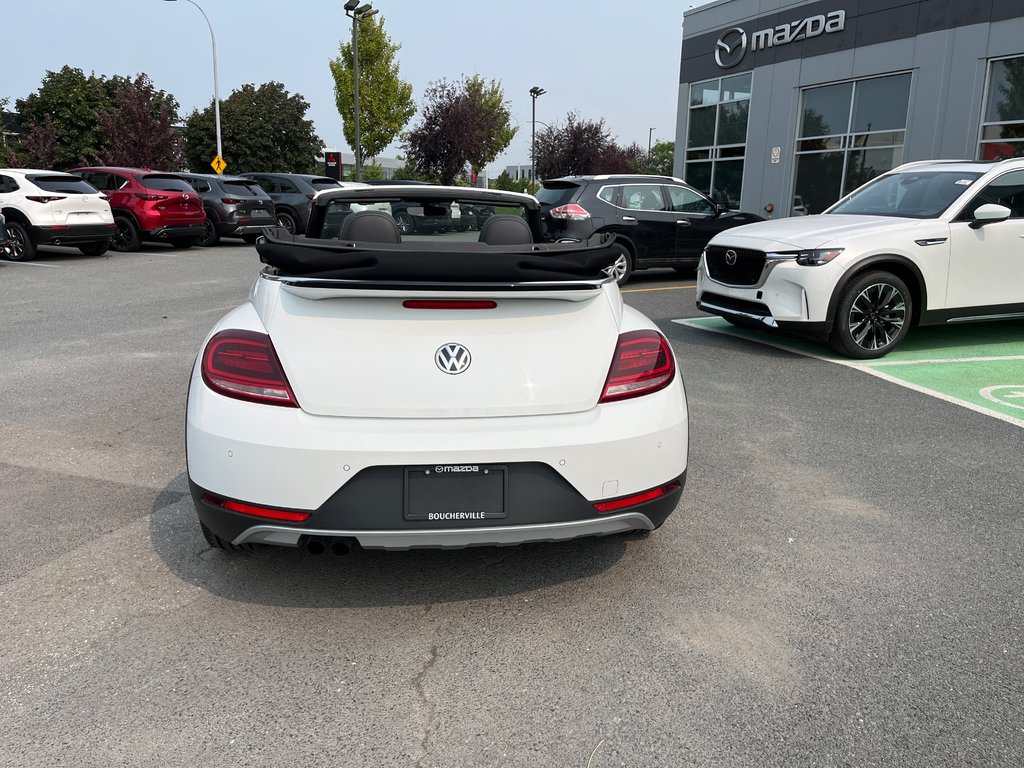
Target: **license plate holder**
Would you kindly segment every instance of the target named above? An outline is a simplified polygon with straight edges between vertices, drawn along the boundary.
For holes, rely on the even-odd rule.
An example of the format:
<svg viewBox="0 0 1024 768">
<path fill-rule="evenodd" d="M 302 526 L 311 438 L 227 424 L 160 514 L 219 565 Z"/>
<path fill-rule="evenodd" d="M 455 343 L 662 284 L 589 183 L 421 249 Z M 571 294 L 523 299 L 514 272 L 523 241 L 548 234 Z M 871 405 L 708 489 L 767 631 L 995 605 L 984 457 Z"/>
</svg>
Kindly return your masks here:
<svg viewBox="0 0 1024 768">
<path fill-rule="evenodd" d="M 406 467 L 405 472 L 403 516 L 405 520 L 425 522 L 444 522 L 455 526 L 479 524 L 489 520 L 507 518 L 507 465 L 459 465 L 455 464 L 424 467 Z"/>
</svg>

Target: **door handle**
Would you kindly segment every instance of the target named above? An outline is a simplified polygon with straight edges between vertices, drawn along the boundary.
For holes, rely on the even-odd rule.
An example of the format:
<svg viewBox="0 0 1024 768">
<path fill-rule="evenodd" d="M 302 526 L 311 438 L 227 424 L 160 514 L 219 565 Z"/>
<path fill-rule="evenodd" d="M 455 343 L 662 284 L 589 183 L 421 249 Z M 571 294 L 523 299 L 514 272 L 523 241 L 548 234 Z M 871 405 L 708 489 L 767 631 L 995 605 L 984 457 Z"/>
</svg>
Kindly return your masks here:
<svg viewBox="0 0 1024 768">
<path fill-rule="evenodd" d="M 682 226 L 688 227 L 691 226 L 691 222 L 688 220 L 682 219 L 684 220 L 677 220 L 676 223 L 677 225 Z"/>
<path fill-rule="evenodd" d="M 635 217 L 629 216 L 623 216 L 622 221 L 626 223 L 637 223 L 637 219 Z"/>
</svg>

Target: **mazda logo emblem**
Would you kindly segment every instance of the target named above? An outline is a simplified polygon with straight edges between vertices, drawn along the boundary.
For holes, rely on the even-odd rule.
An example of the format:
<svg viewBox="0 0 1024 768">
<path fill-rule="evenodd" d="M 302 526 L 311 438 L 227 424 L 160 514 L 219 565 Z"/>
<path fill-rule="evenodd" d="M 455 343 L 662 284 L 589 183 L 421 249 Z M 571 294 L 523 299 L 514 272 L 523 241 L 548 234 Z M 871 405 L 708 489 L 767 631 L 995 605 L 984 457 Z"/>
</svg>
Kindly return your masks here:
<svg viewBox="0 0 1024 768">
<path fill-rule="evenodd" d="M 734 266 L 737 262 L 738 254 L 733 250 L 727 250 L 725 256 L 725 260 L 726 264 L 730 266 Z"/>
<path fill-rule="evenodd" d="M 441 346 L 435 353 L 435 363 L 440 370 L 447 374 L 454 375 L 462 373 L 470 366 L 472 358 L 468 349 L 457 343 L 448 343 Z"/>
<path fill-rule="evenodd" d="M 747 33 L 741 28 L 735 27 L 727 30 L 721 35 L 716 44 L 715 59 L 720 68 L 730 68 L 738 65 L 745 55 L 747 44 Z"/>
</svg>

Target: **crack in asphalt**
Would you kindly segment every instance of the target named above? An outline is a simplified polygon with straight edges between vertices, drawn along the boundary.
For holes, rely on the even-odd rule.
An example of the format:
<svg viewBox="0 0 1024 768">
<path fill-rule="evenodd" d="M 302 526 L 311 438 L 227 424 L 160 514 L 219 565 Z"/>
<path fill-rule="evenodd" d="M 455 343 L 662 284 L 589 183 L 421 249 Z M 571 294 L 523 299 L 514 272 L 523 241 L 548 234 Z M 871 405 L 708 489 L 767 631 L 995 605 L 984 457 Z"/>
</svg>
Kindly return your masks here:
<svg viewBox="0 0 1024 768">
<path fill-rule="evenodd" d="M 422 667 L 413 678 L 412 684 L 427 714 L 426 725 L 422 730 L 420 736 L 420 749 L 422 753 L 415 763 L 415 768 L 422 768 L 422 764 L 429 754 L 427 746 L 435 721 L 434 710 L 428 700 L 423 684 L 424 677 L 432 669 L 438 658 L 438 647 L 435 642 L 430 649 L 430 655 Z"/>
</svg>

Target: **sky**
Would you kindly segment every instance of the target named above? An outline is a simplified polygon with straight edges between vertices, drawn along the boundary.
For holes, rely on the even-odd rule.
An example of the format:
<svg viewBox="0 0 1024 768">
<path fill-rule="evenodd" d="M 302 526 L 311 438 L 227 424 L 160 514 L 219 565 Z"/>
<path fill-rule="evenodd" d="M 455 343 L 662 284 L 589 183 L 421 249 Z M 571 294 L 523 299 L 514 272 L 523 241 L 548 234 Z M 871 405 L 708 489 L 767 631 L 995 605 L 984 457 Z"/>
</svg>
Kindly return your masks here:
<svg viewBox="0 0 1024 768">
<path fill-rule="evenodd" d="M 603 118 L 611 135 L 620 145 L 674 140 L 683 11 L 700 0 L 582 0 L 499 2 L 495 0 L 369 0 L 384 19 L 385 32 L 402 47 L 397 54 L 400 78 L 412 84 L 417 106 L 430 82 L 477 74 L 501 82 L 518 133 L 508 149 L 488 167 L 494 175 L 507 165 L 529 162 L 532 86 L 548 91 L 537 100 L 537 125 L 563 123 L 571 110 L 587 121 Z M 0 67 L 0 97 L 21 98 L 37 90 L 46 71 L 67 65 L 105 76 L 147 73 L 157 87 L 177 97 L 182 117 L 210 102 L 214 88 L 210 33 L 200 12 L 184 0 L 0 0 L 4 21 L 5 66 Z M 347 152 L 327 62 L 338 54 L 339 42 L 351 40 L 351 20 L 344 15 L 343 0 L 196 0 L 210 19 L 216 39 L 221 99 L 243 84 L 279 80 L 290 93 L 301 93 L 311 106 L 307 114 L 325 145 Z M 396 143 L 382 154 L 391 158 L 403 151 Z"/>
</svg>

